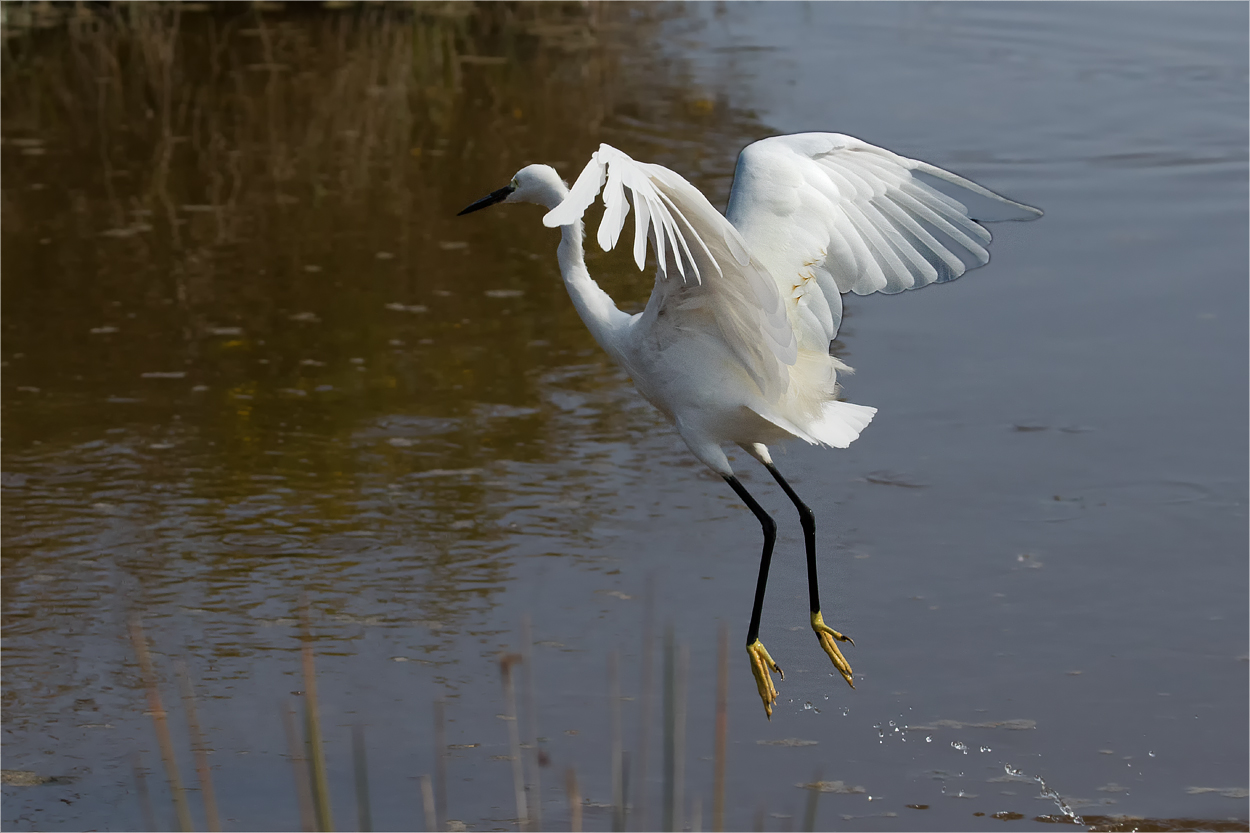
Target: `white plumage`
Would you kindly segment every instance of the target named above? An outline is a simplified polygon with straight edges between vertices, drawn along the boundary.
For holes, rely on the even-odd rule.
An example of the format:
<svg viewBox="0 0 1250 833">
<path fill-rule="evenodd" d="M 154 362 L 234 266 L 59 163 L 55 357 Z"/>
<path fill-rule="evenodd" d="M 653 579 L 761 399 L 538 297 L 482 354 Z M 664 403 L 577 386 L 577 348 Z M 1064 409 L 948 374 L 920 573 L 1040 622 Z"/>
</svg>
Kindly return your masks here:
<svg viewBox="0 0 1250 833">
<path fill-rule="evenodd" d="M 759 615 L 776 525 L 736 479 L 722 445 L 737 443 L 769 469 L 799 510 L 805 531 L 813 627 L 826 651 L 849 683 L 852 674 L 834 641 L 850 641 L 822 623 L 816 587 L 814 520 L 772 463 L 766 445 L 794 436 L 814 444 L 846 448 L 871 421 L 876 409 L 837 400 L 837 373 L 851 370 L 829 352 L 842 318 L 841 293 L 894 293 L 952 279 L 988 262 L 989 233 L 970 214 L 967 202 L 976 201 L 981 220 L 1034 219 L 1041 211 L 1002 197 L 952 173 L 839 134 L 811 133 L 761 139 L 741 151 L 725 216 L 685 179 L 660 165 L 637 162 L 612 146 L 601 144 L 570 190 L 550 166 L 532 165 L 520 170 L 510 184 L 465 209 L 462 214 L 502 202 L 534 202 L 550 209 L 542 222 L 563 231 L 558 256 L 564 281 L 577 310 L 600 345 L 626 370 L 643 396 L 669 418 L 695 456 L 727 480 L 761 521 L 766 538 L 748 643 L 757 684 L 769 715 L 777 694 L 766 671 L 779 670 L 758 640 Z M 626 316 L 591 278 L 584 263 L 582 216 L 602 190 L 605 209 L 596 239 L 605 251 L 615 248 L 633 207 L 635 263 L 644 269 L 648 239 L 657 259 L 656 283 L 645 310 Z"/>
</svg>

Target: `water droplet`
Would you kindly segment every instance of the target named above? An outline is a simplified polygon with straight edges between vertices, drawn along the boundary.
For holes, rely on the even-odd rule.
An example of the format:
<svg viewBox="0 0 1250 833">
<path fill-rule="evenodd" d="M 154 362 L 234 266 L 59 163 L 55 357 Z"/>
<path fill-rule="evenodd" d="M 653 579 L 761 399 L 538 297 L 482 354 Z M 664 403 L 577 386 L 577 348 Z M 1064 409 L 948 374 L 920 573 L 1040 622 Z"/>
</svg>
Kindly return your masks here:
<svg viewBox="0 0 1250 833">
<path fill-rule="evenodd" d="M 1155 754 L 1153 751 L 1149 751 L 1151 752 L 1148 752 L 1149 757 L 1153 758 L 1157 756 Z"/>
<path fill-rule="evenodd" d="M 963 754 L 967 755 L 967 745 L 960 741 L 951 741 L 951 747 L 959 751 Z"/>
<path fill-rule="evenodd" d="M 896 725 L 895 722 L 896 721 L 891 720 L 887 722 L 890 727 L 894 727 Z"/>
<path fill-rule="evenodd" d="M 990 752 L 993 750 L 989 747 L 985 746 L 981 746 L 979 750 L 983 753 Z"/>
<path fill-rule="evenodd" d="M 930 736 L 926 736 L 925 741 L 927 743 L 931 743 L 932 741 L 932 737 Z"/>
<path fill-rule="evenodd" d="M 810 710 L 813 708 L 813 704 L 809 701 L 808 701 L 803 705 L 804 710 Z"/>
<path fill-rule="evenodd" d="M 844 706 L 842 709 L 842 715 L 846 717 L 849 713 L 849 707 Z"/>
</svg>

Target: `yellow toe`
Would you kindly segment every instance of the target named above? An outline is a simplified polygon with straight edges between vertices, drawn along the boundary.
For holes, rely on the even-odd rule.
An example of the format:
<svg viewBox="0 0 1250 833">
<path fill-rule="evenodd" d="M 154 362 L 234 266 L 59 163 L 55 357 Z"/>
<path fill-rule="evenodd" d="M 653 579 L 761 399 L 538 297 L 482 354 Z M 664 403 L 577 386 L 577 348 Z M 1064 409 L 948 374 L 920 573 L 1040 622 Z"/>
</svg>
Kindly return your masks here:
<svg viewBox="0 0 1250 833">
<path fill-rule="evenodd" d="M 826 625 L 820 612 L 811 614 L 811 624 L 825 653 L 829 656 L 835 667 L 850 686 L 854 688 L 852 669 L 837 645 L 838 641 L 847 642 L 854 646 L 853 640 Z"/>
<path fill-rule="evenodd" d="M 751 662 L 752 672 L 755 678 L 759 694 L 762 700 L 769 720 L 771 720 L 772 704 L 777 700 L 777 692 L 768 671 L 776 671 L 784 681 L 784 672 L 771 657 L 760 641 L 757 639 L 746 648 Z"/>
</svg>

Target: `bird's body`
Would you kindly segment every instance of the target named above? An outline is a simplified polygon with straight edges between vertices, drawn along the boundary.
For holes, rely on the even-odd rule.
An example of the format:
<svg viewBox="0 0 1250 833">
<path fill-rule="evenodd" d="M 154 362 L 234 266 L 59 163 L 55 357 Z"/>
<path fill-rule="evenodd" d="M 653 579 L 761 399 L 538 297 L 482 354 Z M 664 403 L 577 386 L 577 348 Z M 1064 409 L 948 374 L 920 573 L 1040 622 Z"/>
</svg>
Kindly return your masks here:
<svg viewBox="0 0 1250 833">
<path fill-rule="evenodd" d="M 501 202 L 534 202 L 550 209 L 543 224 L 561 228 L 559 267 L 572 301 L 597 342 L 627 372 L 642 395 L 670 420 L 695 456 L 724 478 L 759 518 L 766 538 L 748 642 L 755 677 L 769 715 L 776 693 L 766 671 L 779 670 L 758 640 L 759 618 L 776 525 L 737 480 L 722 446 L 736 443 L 766 466 L 800 511 L 807 552 L 812 625 L 834 664 L 850 684 L 851 670 L 834 642 L 848 640 L 822 623 L 816 583 L 815 520 L 771 462 L 767 445 L 794 437 L 829 447 L 847 447 L 871 421 L 876 409 L 839 401 L 837 373 L 851 370 L 829 352 L 842 317 L 841 293 L 895 292 L 952 279 L 988 261 L 989 233 L 969 217 L 967 207 L 919 177 L 937 180 L 963 197 L 978 199 L 1000 214 L 985 219 L 1031 219 L 1041 212 L 999 196 L 953 174 L 839 134 L 814 133 L 775 137 L 751 144 L 740 155 L 727 213 L 723 217 L 694 186 L 667 168 L 638 162 L 603 144 L 570 190 L 548 165 L 522 168 L 510 185 L 467 207 L 461 214 Z M 634 258 L 643 269 L 648 239 L 657 259 L 656 285 L 643 312 L 624 314 L 588 274 L 584 258 L 582 214 L 603 188 L 606 209 L 597 240 L 606 251 L 616 245 L 632 204 L 635 217 Z"/>
</svg>

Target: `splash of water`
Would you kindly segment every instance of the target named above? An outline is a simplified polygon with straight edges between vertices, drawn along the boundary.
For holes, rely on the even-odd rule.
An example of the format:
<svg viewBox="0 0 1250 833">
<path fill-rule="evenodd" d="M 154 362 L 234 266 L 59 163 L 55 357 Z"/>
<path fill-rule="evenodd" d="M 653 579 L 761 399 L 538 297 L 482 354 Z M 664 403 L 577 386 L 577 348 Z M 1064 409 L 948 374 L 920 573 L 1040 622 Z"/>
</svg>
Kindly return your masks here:
<svg viewBox="0 0 1250 833">
<path fill-rule="evenodd" d="M 1075 823 L 1082 826 L 1086 825 L 1084 819 L 1071 808 L 1055 790 L 1047 786 L 1042 776 L 1029 775 L 1007 763 L 1004 767 L 1007 774 L 1023 779 L 1036 781 L 1041 789 L 1041 795 L 1054 801 L 1061 812 Z"/>
</svg>

